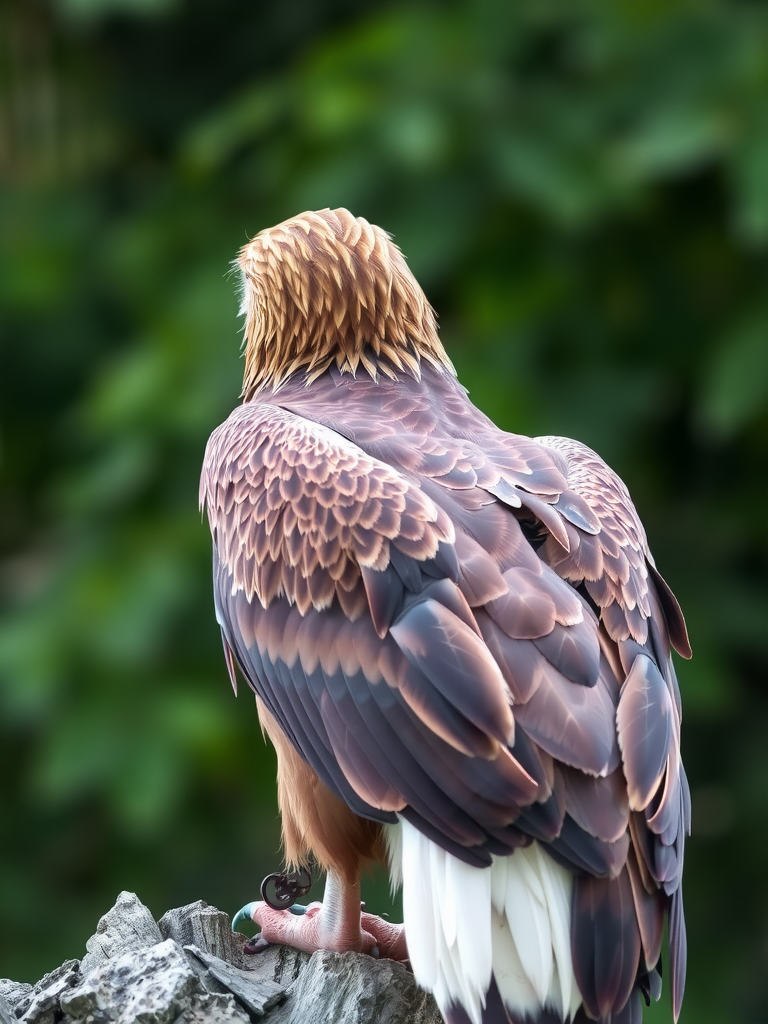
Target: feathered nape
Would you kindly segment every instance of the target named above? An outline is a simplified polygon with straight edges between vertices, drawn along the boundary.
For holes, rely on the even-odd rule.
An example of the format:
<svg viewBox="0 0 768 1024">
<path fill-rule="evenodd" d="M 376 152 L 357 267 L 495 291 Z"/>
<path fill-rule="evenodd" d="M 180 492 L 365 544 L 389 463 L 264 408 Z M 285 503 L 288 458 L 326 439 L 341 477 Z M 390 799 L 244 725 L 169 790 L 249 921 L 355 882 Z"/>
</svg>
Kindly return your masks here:
<svg viewBox="0 0 768 1024">
<path fill-rule="evenodd" d="M 400 371 L 418 378 L 422 359 L 455 375 L 453 367 L 437 335 L 435 315 L 397 247 L 386 232 L 343 209 L 304 213 L 258 234 L 241 250 L 237 262 L 243 277 L 242 312 L 245 316 L 245 366 L 243 394 L 246 400 L 264 388 L 276 389 L 296 372 L 304 370 L 309 383 L 333 365 L 354 374 L 362 370 L 375 379 L 380 373 L 393 378 Z"/>
</svg>

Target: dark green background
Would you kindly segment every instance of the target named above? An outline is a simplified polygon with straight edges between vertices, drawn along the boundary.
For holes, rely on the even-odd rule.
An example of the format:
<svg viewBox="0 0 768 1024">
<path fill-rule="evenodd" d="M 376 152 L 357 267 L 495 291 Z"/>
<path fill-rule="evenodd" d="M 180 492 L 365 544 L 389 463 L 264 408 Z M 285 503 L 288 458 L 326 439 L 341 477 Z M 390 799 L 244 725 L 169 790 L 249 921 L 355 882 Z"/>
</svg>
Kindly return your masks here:
<svg viewBox="0 0 768 1024">
<path fill-rule="evenodd" d="M 206 437 L 237 401 L 239 328 L 228 263 L 251 233 L 304 209 L 343 205 L 392 231 L 440 316 L 443 339 L 475 401 L 509 430 L 577 436 L 597 449 L 629 483 L 658 561 L 687 614 L 696 659 L 679 665 L 685 707 L 684 752 L 693 790 L 694 835 L 689 845 L 686 884 L 691 966 L 682 1024 L 768 1020 L 768 756 L 766 536 L 768 529 L 768 7 L 761 3 L 534 0 L 429 4 L 231 0 L 25 0 L 0 6 L 0 243 L 2 516 L 0 522 L 0 974 L 28 981 L 75 955 L 121 888 L 136 890 L 156 913 L 200 897 L 231 911 L 256 894 L 258 880 L 279 863 L 273 755 L 264 747 L 249 694 L 230 695 L 212 609 L 208 533 L 197 512 L 197 479 Z M 667 993 L 648 1020 L 670 1021 Z"/>
</svg>

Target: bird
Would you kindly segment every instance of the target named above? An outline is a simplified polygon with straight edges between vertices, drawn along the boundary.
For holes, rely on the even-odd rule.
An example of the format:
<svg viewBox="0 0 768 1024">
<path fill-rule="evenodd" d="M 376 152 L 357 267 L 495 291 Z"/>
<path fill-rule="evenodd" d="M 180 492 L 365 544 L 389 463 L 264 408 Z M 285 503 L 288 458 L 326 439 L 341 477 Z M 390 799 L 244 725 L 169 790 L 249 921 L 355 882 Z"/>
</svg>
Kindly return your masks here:
<svg viewBox="0 0 768 1024">
<path fill-rule="evenodd" d="M 242 401 L 208 440 L 199 490 L 213 540 L 214 605 L 233 689 L 240 674 L 255 694 L 260 725 L 277 752 L 277 785 L 286 864 L 299 873 L 280 895 L 305 891 L 303 867 L 313 862 L 326 873 L 324 900 L 305 908 L 265 899 L 244 909 L 262 929 L 255 948 L 272 943 L 391 957 L 409 964 L 418 985 L 433 993 L 446 1024 L 640 1024 L 643 1004 L 660 998 L 665 921 L 668 927 L 668 973 L 675 1022 L 682 1006 L 687 949 L 681 885 L 685 838 L 690 832 L 690 793 L 681 758 L 681 699 L 671 652 L 692 656 L 681 607 L 654 564 L 644 529 L 624 483 L 595 452 L 575 439 L 507 433 L 472 404 L 438 335 L 436 315 L 390 234 L 343 209 L 301 213 L 255 235 L 234 261 L 242 283 L 244 370 Z M 383 862 L 404 897 L 402 926 L 360 909 L 360 873 Z"/>
</svg>

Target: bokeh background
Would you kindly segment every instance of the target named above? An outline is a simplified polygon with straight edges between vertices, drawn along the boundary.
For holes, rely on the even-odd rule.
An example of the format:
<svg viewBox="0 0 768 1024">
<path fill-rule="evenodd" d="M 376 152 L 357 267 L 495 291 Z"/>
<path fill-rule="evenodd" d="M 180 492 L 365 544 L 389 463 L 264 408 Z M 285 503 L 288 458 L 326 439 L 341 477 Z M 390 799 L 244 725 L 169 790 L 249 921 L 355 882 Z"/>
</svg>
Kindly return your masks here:
<svg viewBox="0 0 768 1024">
<path fill-rule="evenodd" d="M 691 964 L 682 1024 L 768 1021 L 768 591 L 768 278 L 768 7 L 760 3 L 695 0 L 470 0 L 440 3 L 343 0 L 24 0 L 0 3 L 0 488 L 0 975 L 30 981 L 82 950 L 99 917 L 123 888 L 135 890 L 156 914 L 200 897 L 231 911 L 255 896 L 259 878 L 279 864 L 273 757 L 261 740 L 251 699 L 230 694 L 211 602 L 209 536 L 197 510 L 197 477 L 207 435 L 236 404 L 242 364 L 230 259 L 251 234 L 304 209 L 343 205 L 392 231 L 440 316 L 443 339 L 476 403 L 509 430 L 577 436 L 599 450 L 630 484 L 659 564 L 686 610 L 696 659 L 678 665 L 685 705 L 684 753 L 693 789 L 694 836 L 689 845 L 686 884 Z M 670 1021 L 668 993 L 647 1020 Z"/>
</svg>

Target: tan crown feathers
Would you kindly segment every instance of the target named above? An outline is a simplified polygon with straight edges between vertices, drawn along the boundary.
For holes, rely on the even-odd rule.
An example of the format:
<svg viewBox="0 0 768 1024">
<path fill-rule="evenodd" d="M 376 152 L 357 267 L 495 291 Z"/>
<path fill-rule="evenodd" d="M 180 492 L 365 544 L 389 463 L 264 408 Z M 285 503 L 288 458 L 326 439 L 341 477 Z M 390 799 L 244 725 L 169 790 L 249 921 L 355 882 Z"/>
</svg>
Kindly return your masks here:
<svg viewBox="0 0 768 1024">
<path fill-rule="evenodd" d="M 334 365 L 355 375 L 361 368 L 376 380 L 379 373 L 393 378 L 399 370 L 418 378 L 422 359 L 455 375 L 455 371 L 437 335 L 435 315 L 397 247 L 386 232 L 343 209 L 303 213 L 256 235 L 240 252 L 236 262 L 243 274 L 243 296 L 245 363 L 243 394 L 247 400 L 264 387 L 277 388 L 295 373 L 304 369 L 308 383 Z"/>
</svg>

